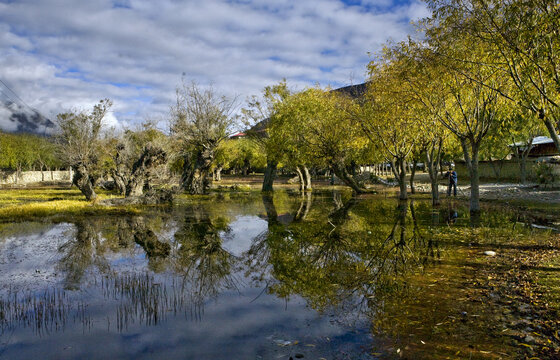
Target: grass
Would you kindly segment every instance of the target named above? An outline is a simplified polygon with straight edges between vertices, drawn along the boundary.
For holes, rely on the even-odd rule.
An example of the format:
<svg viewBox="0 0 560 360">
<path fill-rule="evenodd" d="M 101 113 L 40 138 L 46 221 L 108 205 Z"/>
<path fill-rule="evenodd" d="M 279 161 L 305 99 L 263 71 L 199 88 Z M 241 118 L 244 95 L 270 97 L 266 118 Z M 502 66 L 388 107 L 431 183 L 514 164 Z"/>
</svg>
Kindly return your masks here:
<svg viewBox="0 0 560 360">
<path fill-rule="evenodd" d="M 109 206 L 99 205 L 93 202 L 86 201 L 80 191 L 74 188 L 40 188 L 38 189 L 10 189 L 0 190 L 0 222 L 7 222 L 35 220 L 47 217 L 57 217 L 62 219 L 69 216 L 73 217 L 80 216 L 103 215 L 130 214 L 136 214 L 142 212 L 138 206 Z M 101 200 L 120 196 L 113 193 L 101 190 L 97 192 L 98 196 L 98 200 Z"/>
</svg>

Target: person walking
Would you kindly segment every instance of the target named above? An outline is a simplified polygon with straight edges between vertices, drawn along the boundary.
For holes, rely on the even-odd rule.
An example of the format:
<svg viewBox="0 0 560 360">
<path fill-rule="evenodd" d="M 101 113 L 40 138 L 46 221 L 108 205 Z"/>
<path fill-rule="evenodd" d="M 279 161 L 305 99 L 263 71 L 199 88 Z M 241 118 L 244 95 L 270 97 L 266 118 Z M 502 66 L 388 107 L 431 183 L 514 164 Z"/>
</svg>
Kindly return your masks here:
<svg viewBox="0 0 560 360">
<path fill-rule="evenodd" d="M 447 191 L 447 196 L 451 196 L 452 187 L 453 189 L 453 194 L 456 198 L 457 192 L 457 184 L 458 178 L 457 174 L 454 170 L 453 166 L 449 166 L 448 170 L 445 176 L 449 178 L 448 190 Z"/>
</svg>

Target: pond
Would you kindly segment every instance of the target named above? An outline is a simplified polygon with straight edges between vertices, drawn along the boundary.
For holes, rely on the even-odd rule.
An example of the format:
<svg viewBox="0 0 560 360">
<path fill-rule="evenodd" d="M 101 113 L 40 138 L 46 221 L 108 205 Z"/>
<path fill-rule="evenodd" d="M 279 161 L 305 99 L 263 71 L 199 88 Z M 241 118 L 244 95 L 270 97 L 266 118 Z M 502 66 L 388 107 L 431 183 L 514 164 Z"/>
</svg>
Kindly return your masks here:
<svg viewBox="0 0 560 360">
<path fill-rule="evenodd" d="M 349 193 L 334 191 L 315 192 L 306 196 L 282 190 L 269 197 L 256 193 L 218 193 L 209 196 L 185 199 L 170 208 L 151 208 L 140 216 L 87 217 L 67 222 L 37 222 L 3 224 L 0 228 L 0 359 L 52 358 L 77 359 L 117 358 L 122 359 L 267 359 L 486 358 L 490 359 L 524 357 L 533 346 L 538 329 L 532 329 L 533 305 L 521 302 L 503 287 L 522 283 L 536 271 L 551 282 L 559 268 L 530 268 L 516 265 L 517 255 L 557 250 L 557 235 L 549 229 L 538 229 L 513 210 L 489 205 L 475 221 L 469 217 L 467 204 L 450 200 L 434 211 L 428 201 L 415 200 L 403 203 L 383 195 L 352 198 Z"/>
</svg>

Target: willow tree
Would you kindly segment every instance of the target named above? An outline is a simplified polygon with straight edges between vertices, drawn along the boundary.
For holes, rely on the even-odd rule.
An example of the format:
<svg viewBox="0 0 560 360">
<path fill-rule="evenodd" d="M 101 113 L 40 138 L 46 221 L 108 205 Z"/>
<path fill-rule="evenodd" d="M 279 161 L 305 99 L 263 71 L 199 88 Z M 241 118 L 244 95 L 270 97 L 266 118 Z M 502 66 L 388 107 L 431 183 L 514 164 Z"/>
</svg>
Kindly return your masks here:
<svg viewBox="0 0 560 360">
<path fill-rule="evenodd" d="M 383 59 L 379 62 L 372 61 L 369 65 L 369 79 L 366 100 L 362 104 L 362 108 L 356 117 L 360 124 L 362 129 L 371 142 L 379 143 L 384 151 L 388 160 L 391 164 L 391 168 L 400 188 L 399 199 L 407 199 L 407 191 L 406 176 L 407 160 L 411 155 L 417 144 L 419 132 L 419 119 L 421 115 L 421 105 L 410 92 L 404 91 L 403 83 L 404 83 L 402 67 L 405 64 L 386 50 Z"/>
<path fill-rule="evenodd" d="M 104 123 L 103 121 L 106 114 L 112 105 L 110 100 L 104 99 L 94 106 L 92 112 L 78 111 L 74 111 L 58 114 L 57 119 L 58 131 L 57 138 L 60 144 L 60 155 L 64 162 L 70 166 L 74 172 L 72 180 L 73 184 L 82 192 L 88 201 L 95 200 L 97 196 L 94 189 L 94 178 L 92 175 L 92 168 L 96 165 L 97 159 L 96 149 Z"/>
<path fill-rule="evenodd" d="M 110 163 L 109 170 L 114 180 L 117 188 L 123 195 L 130 196 L 139 196 L 143 194 L 145 190 L 151 188 L 151 181 L 156 173 L 162 173 L 160 166 L 165 164 L 167 160 L 167 153 L 165 150 L 168 139 L 162 132 L 158 130 L 150 123 L 144 123 L 141 128 L 135 131 L 127 130 L 118 138 L 110 139 L 107 152 Z"/>
<path fill-rule="evenodd" d="M 359 127 L 353 121 L 350 108 L 356 105 L 344 95 L 338 93 L 317 88 L 310 88 L 292 95 L 285 99 L 278 108 L 271 126 L 272 130 L 278 142 L 282 140 L 296 164 L 313 164 L 319 166 L 327 166 L 332 169 L 336 176 L 357 193 L 364 193 L 370 191 L 354 179 L 347 169 L 354 158 L 367 143 Z"/>
<path fill-rule="evenodd" d="M 202 194 L 206 192 L 211 180 L 209 176 L 215 156 L 215 152 L 219 144 L 228 137 L 235 122 L 235 118 L 233 114 L 235 106 L 235 100 L 222 96 L 218 96 L 212 88 L 202 89 L 194 82 L 189 85 L 184 84 L 176 90 L 176 103 L 171 109 L 171 132 L 178 142 L 179 146 L 179 153 L 183 160 L 183 169 L 181 182 L 182 188 L 193 194 Z"/>
<path fill-rule="evenodd" d="M 560 8 L 557 0 L 427 0 L 434 12 L 433 23 L 437 33 L 428 34 L 431 38 L 439 37 L 443 34 L 457 38 L 469 37 L 473 48 L 484 46 L 487 50 L 486 56 L 471 60 L 479 66 L 499 72 L 501 76 L 511 79 L 512 87 L 507 90 L 496 88 L 493 83 L 479 78 L 471 78 L 475 81 L 481 81 L 484 85 L 497 91 L 506 98 L 512 101 L 512 106 L 519 106 L 534 113 L 547 129 L 557 148 L 560 152 L 560 139 L 558 135 L 558 124 L 560 116 Z"/>
<path fill-rule="evenodd" d="M 448 37 L 436 30 L 431 34 L 431 47 L 428 61 L 436 70 L 438 74 L 438 87 L 432 92 L 425 95 L 425 102 L 435 106 L 443 106 L 443 111 L 435 112 L 441 124 L 451 132 L 460 144 L 469 173 L 471 187 L 470 192 L 470 212 L 479 212 L 480 208 L 479 199 L 479 163 L 481 147 L 488 135 L 493 131 L 497 131 L 501 126 L 508 110 L 506 99 L 499 95 L 509 89 L 510 83 L 507 78 L 502 77 L 500 72 L 492 68 L 479 66 L 476 61 L 488 56 L 488 49 L 482 46 L 473 46 L 475 40 L 466 36 L 462 38 Z"/>
<path fill-rule="evenodd" d="M 428 171 L 431 183 L 432 205 L 439 205 L 439 187 L 438 182 L 441 169 L 442 156 L 445 149 L 449 147 L 449 133 L 439 120 L 444 110 L 444 98 L 433 95 L 442 90 L 439 81 L 439 69 L 431 63 L 430 57 L 426 56 L 427 51 L 419 44 L 410 40 L 406 42 L 402 42 L 391 48 L 386 48 L 386 54 L 392 58 L 399 82 L 399 91 L 414 104 L 414 110 L 416 114 L 417 125 L 415 129 L 417 133 L 414 151 L 424 154 L 425 165 Z M 413 184 L 411 175 L 411 192 Z"/>
<path fill-rule="evenodd" d="M 276 117 L 277 109 L 282 103 L 291 93 L 285 79 L 277 84 L 265 87 L 260 97 L 254 96 L 247 101 L 247 107 L 242 109 L 242 113 L 247 126 L 251 126 L 247 133 L 248 137 L 258 145 L 266 155 L 266 168 L 263 181 L 262 192 L 269 192 L 273 191 L 273 184 L 279 162 L 281 161 L 285 152 L 284 144 L 281 137 L 274 135 L 273 132 L 279 129 L 270 125 L 279 121 Z"/>
</svg>

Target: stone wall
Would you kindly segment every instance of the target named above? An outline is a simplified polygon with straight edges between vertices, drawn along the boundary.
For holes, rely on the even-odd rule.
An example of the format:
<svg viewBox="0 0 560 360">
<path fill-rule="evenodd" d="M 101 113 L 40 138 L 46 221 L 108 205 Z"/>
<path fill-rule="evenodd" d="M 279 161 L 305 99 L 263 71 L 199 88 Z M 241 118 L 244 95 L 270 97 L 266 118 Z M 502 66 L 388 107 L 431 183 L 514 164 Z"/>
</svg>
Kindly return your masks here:
<svg viewBox="0 0 560 360">
<path fill-rule="evenodd" d="M 0 185 L 24 185 L 36 183 L 47 182 L 54 182 L 65 181 L 70 182 L 72 174 L 70 170 L 66 170 L 62 171 L 23 171 L 18 175 L 16 171 L 0 171 Z"/>
<path fill-rule="evenodd" d="M 494 166 L 500 169 L 499 175 L 500 173 L 499 179 L 516 182 L 520 182 L 520 168 L 517 160 L 505 160 L 503 161 L 498 161 L 494 162 Z M 481 179 L 492 180 L 497 180 L 498 178 L 491 162 L 486 161 L 479 161 L 479 174 Z M 538 160 L 529 158 L 531 159 L 527 159 L 526 172 L 527 180 L 532 182 L 536 181 L 535 165 Z M 469 179 L 468 170 L 464 162 L 456 162 L 456 170 L 460 179 Z M 553 170 L 557 177 L 560 177 L 560 164 L 554 163 L 550 164 L 555 168 Z"/>
</svg>

